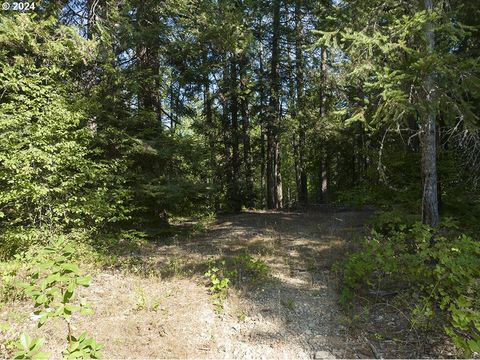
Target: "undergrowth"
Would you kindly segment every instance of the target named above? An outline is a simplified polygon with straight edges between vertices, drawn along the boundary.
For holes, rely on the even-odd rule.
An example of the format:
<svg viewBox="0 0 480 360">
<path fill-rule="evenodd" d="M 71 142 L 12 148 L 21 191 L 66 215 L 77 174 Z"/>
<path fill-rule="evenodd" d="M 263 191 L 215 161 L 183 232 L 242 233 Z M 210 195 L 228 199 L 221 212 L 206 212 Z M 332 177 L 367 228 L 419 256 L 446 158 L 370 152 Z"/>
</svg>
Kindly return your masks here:
<svg viewBox="0 0 480 360">
<path fill-rule="evenodd" d="M 102 346 L 84 332 L 78 335 L 74 333 L 72 322 L 73 316 L 76 312 L 86 316 L 93 312 L 90 305 L 76 295 L 78 287 L 89 287 L 92 276 L 83 274 L 78 265 L 78 249 L 63 237 L 58 237 L 45 247 L 31 247 L 27 252 L 17 255 L 15 260 L 7 263 L 0 273 L 2 280 L 0 292 L 2 302 L 11 301 L 21 298 L 28 298 L 32 300 L 34 309 L 33 313 L 39 329 L 53 318 L 59 318 L 64 321 L 66 329 L 66 344 L 61 356 L 68 359 L 79 358 L 99 358 Z M 34 359 L 49 358 L 50 354 L 42 351 L 46 337 L 32 338 L 27 334 L 23 333 L 17 342 L 7 339 L 9 344 L 6 350 L 12 352 L 14 344 L 18 351 L 12 355 L 16 359 Z"/>
<path fill-rule="evenodd" d="M 222 312 L 224 302 L 227 297 L 230 286 L 239 286 L 245 284 L 257 284 L 268 279 L 269 273 L 268 265 L 261 259 L 256 259 L 248 253 L 243 254 L 218 261 L 210 261 L 208 271 L 204 274 L 209 283 L 209 288 L 213 304 L 217 312 Z"/>
<path fill-rule="evenodd" d="M 446 217 L 439 228 L 434 229 L 417 222 L 397 211 L 382 213 L 371 221 L 371 234 L 366 237 L 360 249 L 350 255 L 341 270 L 343 277 L 343 289 L 341 301 L 346 306 L 359 295 L 367 296 L 372 293 L 389 291 L 394 294 L 408 292 L 414 304 L 410 310 L 410 320 L 412 327 L 445 332 L 453 341 L 455 345 L 464 350 L 466 357 L 480 351 L 480 251 L 479 241 L 460 233 L 456 222 Z"/>
</svg>

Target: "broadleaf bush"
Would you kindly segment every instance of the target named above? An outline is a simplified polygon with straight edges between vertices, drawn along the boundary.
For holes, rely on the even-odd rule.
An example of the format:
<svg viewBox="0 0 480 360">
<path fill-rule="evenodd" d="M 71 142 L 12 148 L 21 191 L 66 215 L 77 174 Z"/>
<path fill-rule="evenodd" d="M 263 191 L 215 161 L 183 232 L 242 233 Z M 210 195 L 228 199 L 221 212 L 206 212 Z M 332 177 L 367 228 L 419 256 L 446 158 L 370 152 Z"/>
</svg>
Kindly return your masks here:
<svg viewBox="0 0 480 360">
<path fill-rule="evenodd" d="M 382 218 L 381 227 L 386 235 L 373 228 L 365 240 L 360 250 L 350 254 L 343 268 L 343 290 L 341 299 L 346 305 L 358 292 L 367 292 L 372 289 L 407 291 L 412 292 L 412 299 L 418 299 L 411 316 L 412 325 L 420 327 L 439 319 L 436 323 L 445 323 L 443 330 L 451 337 L 456 346 L 462 348 L 467 356 L 479 351 L 480 339 L 480 249 L 479 242 L 464 234 L 458 235 L 455 222 L 448 220 L 438 229 L 433 229 L 420 223 L 398 226 L 395 216 L 389 226 Z"/>
<path fill-rule="evenodd" d="M 66 325 L 66 336 L 67 346 L 63 353 L 64 358 L 92 358 L 96 359 L 101 357 L 100 351 L 102 346 L 84 332 L 78 337 L 73 334 L 72 315 L 77 312 L 86 315 L 94 313 L 91 307 L 83 298 L 79 299 L 76 294 L 79 287 L 89 287 L 91 280 L 91 275 L 83 275 L 79 267 L 75 262 L 76 250 L 73 245 L 68 243 L 64 237 L 59 237 L 48 246 L 40 249 L 33 249 L 25 254 L 22 260 L 27 264 L 28 281 L 21 284 L 27 296 L 33 300 L 34 306 L 34 313 L 38 320 L 37 327 L 41 327 L 52 318 L 62 318 Z M 14 355 L 19 358 L 30 358 L 34 355 L 38 355 L 43 342 L 42 338 L 31 340 L 28 335 L 22 334 L 19 345 L 20 351 Z"/>
</svg>

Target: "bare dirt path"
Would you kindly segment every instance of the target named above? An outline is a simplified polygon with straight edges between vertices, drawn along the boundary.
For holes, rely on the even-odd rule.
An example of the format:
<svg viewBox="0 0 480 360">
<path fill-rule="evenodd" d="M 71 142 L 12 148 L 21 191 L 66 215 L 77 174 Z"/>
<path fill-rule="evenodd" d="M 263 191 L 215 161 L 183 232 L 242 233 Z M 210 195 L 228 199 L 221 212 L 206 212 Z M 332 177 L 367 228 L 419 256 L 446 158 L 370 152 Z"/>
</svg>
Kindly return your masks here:
<svg viewBox="0 0 480 360">
<path fill-rule="evenodd" d="M 129 257 L 131 271 L 108 270 L 96 274 L 90 288 L 84 290 L 82 295 L 90 301 L 96 313 L 92 316 L 74 319 L 78 330 L 88 330 L 104 347 L 104 358 L 201 358 L 270 359 L 357 358 L 358 345 L 350 338 L 338 305 L 337 281 L 331 270 L 333 263 L 343 257 L 350 238 L 361 233 L 363 224 L 370 215 L 369 211 L 351 211 L 339 212 L 328 210 L 308 213 L 276 212 L 252 212 L 220 217 L 202 234 L 187 238 L 176 236 L 171 239 L 170 244 L 154 244 Z M 222 311 L 217 314 L 212 303 L 204 273 L 212 261 L 247 253 L 268 264 L 270 277 L 253 285 L 238 286 L 230 290 Z M 16 331 L 36 332 L 34 321 L 29 318 L 31 310 L 27 304 L 16 304 L 15 308 L 1 309 L 0 320 L 17 324 Z M 60 344 L 64 341 L 62 323 L 52 323 L 45 326 L 47 348 L 59 357 Z"/>
</svg>

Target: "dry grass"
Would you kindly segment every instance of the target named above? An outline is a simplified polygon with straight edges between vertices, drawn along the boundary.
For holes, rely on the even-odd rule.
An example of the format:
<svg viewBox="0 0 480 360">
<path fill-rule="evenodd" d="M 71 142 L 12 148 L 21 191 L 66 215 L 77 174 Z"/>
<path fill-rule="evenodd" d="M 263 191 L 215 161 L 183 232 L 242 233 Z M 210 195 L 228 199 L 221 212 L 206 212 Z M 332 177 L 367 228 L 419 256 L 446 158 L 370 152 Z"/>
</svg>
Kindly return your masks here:
<svg viewBox="0 0 480 360">
<path fill-rule="evenodd" d="M 342 258 L 352 233 L 359 230 L 368 213 L 293 213 L 253 212 L 220 218 L 204 232 L 194 237 L 176 238 L 169 245 L 151 244 L 124 258 L 120 269 L 98 272 L 89 288 L 83 289 L 81 294 L 91 303 L 95 311 L 94 315 L 73 319 L 78 331 L 86 330 L 104 345 L 103 355 L 108 358 L 311 358 L 316 351 L 327 351 L 338 357 L 353 356 L 353 341 L 340 325 L 341 314 L 337 306 L 336 280 L 329 270 L 335 261 Z M 254 284 L 242 283 L 231 289 L 222 313 L 216 315 L 203 275 L 212 259 L 226 259 L 246 253 L 269 264 L 271 279 Z M 16 302 L 5 307 L 0 312 L 0 323 L 9 322 L 12 328 L 4 338 L 18 335 L 23 330 L 32 335 L 40 334 L 46 338 L 47 349 L 58 358 L 65 339 L 64 323 L 52 322 L 38 330 L 30 316 L 32 309 L 29 304 Z"/>
</svg>

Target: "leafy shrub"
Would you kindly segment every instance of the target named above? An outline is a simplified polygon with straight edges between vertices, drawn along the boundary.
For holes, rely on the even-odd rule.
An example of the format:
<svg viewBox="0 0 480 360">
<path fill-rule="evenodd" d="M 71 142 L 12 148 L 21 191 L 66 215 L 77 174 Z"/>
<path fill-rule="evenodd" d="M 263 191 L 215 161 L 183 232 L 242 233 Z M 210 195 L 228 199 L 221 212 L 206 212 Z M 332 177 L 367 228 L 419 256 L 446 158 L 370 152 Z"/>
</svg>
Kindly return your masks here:
<svg viewBox="0 0 480 360">
<path fill-rule="evenodd" d="M 412 323 L 419 326 L 422 321 L 429 321 L 436 317 L 446 317 L 448 324 L 444 329 L 451 337 L 456 345 L 464 349 L 467 355 L 479 350 L 480 342 L 480 303 L 478 294 L 480 294 L 480 247 L 477 241 L 465 235 L 454 235 L 451 229 L 456 225 L 449 219 L 438 231 L 416 222 L 410 226 L 400 226 L 395 216 L 390 223 L 382 221 L 382 227 L 388 235 L 381 234 L 374 229 L 366 240 L 361 250 L 351 254 L 345 264 L 343 271 L 344 288 L 341 301 L 347 302 L 361 289 L 367 287 L 408 289 L 420 297 L 413 312 Z"/>
<path fill-rule="evenodd" d="M 229 283 L 230 285 L 230 279 L 226 275 L 225 265 L 225 261 L 221 261 L 219 268 L 213 263 L 209 263 L 209 270 L 204 275 L 209 278 L 210 284 L 210 292 L 212 297 L 212 301 L 218 312 L 222 310 L 224 301 L 228 293 Z"/>
<path fill-rule="evenodd" d="M 418 215 L 411 215 L 407 214 L 399 209 L 394 209 L 387 211 L 382 211 L 377 214 L 369 222 L 369 227 L 373 230 L 384 235 L 392 235 L 399 231 L 404 231 L 412 227 L 418 219 Z"/>
<path fill-rule="evenodd" d="M 98 160 L 93 146 L 94 134 L 88 123 L 83 94 L 76 90 L 74 69 L 95 54 L 94 43 L 83 39 L 71 28 L 56 25 L 54 20 L 33 20 L 28 14 L 21 14 L 11 17 L 5 17 L 0 24 L 0 85 L 2 96 L 0 107 L 0 231 L 1 256 L 5 258 L 21 251 L 37 239 L 32 229 L 59 227 L 71 229 L 76 227 L 99 228 L 111 223 L 127 219 L 130 210 L 126 205 L 130 195 L 124 188 L 124 164 L 118 160 L 106 161 Z"/>
<path fill-rule="evenodd" d="M 93 312 L 89 304 L 83 299 L 76 301 L 75 293 L 79 286 L 88 287 L 92 276 L 83 276 L 77 264 L 73 262 L 75 255 L 74 247 L 66 243 L 62 236 L 51 245 L 39 250 L 33 250 L 26 254 L 23 260 L 28 264 L 29 281 L 22 284 L 26 294 L 33 300 L 35 309 L 34 313 L 38 318 L 38 327 L 43 326 L 50 318 L 61 318 L 65 321 L 67 329 L 67 347 L 63 352 L 64 358 L 99 358 L 101 346 L 93 339 L 88 337 L 85 332 L 77 337 L 73 334 L 71 323 L 72 315 L 76 312 L 87 315 Z M 39 352 L 43 340 L 39 339 L 32 340 L 26 335 L 22 335 L 19 344 L 20 351 L 14 355 L 18 358 L 30 358 Z"/>
<path fill-rule="evenodd" d="M 43 338 L 37 338 L 31 339 L 27 334 L 22 334 L 19 341 L 16 344 L 19 350 L 15 355 L 14 359 L 48 359 L 50 354 L 45 352 L 42 352 L 41 349 L 45 341 Z"/>
</svg>

